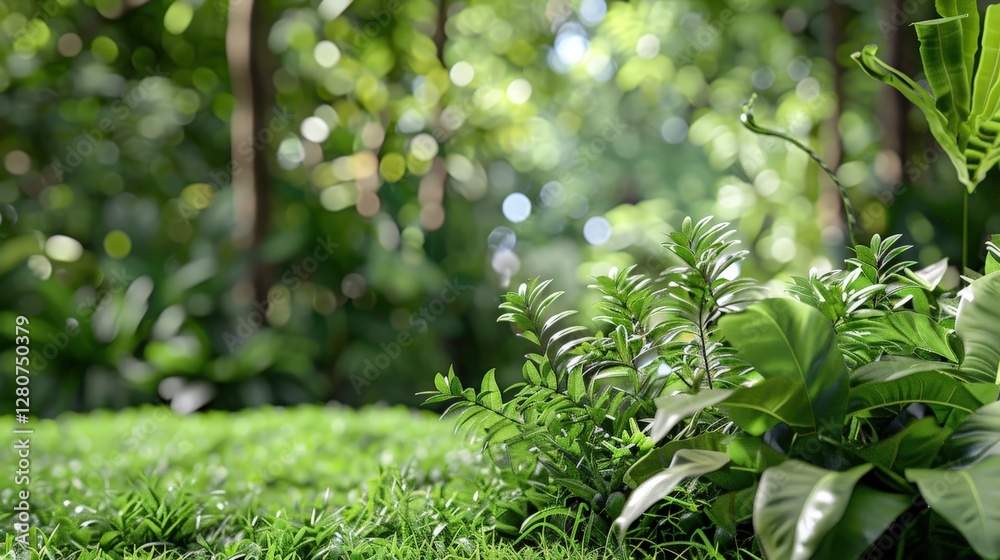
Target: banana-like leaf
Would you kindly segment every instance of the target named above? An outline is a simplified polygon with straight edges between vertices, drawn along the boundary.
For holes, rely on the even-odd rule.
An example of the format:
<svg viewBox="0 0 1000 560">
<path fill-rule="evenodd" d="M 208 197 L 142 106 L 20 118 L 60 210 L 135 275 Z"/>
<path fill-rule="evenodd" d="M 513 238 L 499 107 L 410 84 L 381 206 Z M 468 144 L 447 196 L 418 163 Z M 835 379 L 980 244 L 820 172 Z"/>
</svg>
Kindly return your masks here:
<svg viewBox="0 0 1000 560">
<path fill-rule="evenodd" d="M 975 119 L 988 119 L 1000 110 L 1000 5 L 994 4 L 987 7 L 982 29 L 980 62 L 975 74 L 973 90 L 973 100 L 971 116 Z"/>
<path fill-rule="evenodd" d="M 827 535 L 841 520 L 847 511 L 855 486 L 862 476 L 871 469 L 871 465 L 862 465 L 843 472 L 829 471 L 798 460 L 789 460 L 779 466 L 767 469 L 761 477 L 754 503 L 753 526 L 767 557 L 785 560 L 808 560 L 816 552 Z"/>
<path fill-rule="evenodd" d="M 949 131 L 953 137 L 959 137 L 962 126 L 968 127 L 971 100 L 970 75 L 966 68 L 963 50 L 963 38 L 962 19 L 968 19 L 968 15 L 962 15 L 914 23 L 920 44 L 919 50 L 925 75 L 936 99 L 935 106 L 947 119 Z M 964 147 L 959 140 L 959 148 Z"/>
<path fill-rule="evenodd" d="M 974 380 L 987 383 L 1000 383 L 1000 272 L 994 272 L 972 282 L 960 303 L 956 323 L 956 332 L 962 340 L 965 347 L 965 355 L 960 368 Z"/>
<path fill-rule="evenodd" d="M 961 17 L 962 44 L 961 48 L 966 72 L 969 77 L 973 76 L 975 56 L 978 49 L 978 41 L 980 29 L 980 19 L 978 9 L 977 0 L 937 0 L 935 4 L 937 13 L 943 18 Z"/>
<path fill-rule="evenodd" d="M 954 432 L 940 451 L 943 456 L 966 465 L 974 464 L 987 457 L 994 456 L 1000 456 L 1000 400 L 984 406 L 968 417 Z"/>
<path fill-rule="evenodd" d="M 971 180 L 978 184 L 995 165 L 1000 162 L 1000 5 L 994 4 L 987 7 L 982 33 L 982 51 L 974 82 L 971 124 L 973 133 L 965 147 L 965 156 L 969 170 Z"/>
<path fill-rule="evenodd" d="M 685 449 L 677 452 L 668 468 L 649 478 L 637 487 L 628 498 L 620 514 L 612 524 L 621 542 L 629 526 L 651 506 L 662 499 L 684 480 L 691 477 L 703 475 L 717 470 L 725 466 L 729 461 L 729 457 L 724 453 L 710 451 Z"/>
<path fill-rule="evenodd" d="M 650 427 L 650 437 L 655 442 L 659 442 L 674 427 L 682 420 L 700 411 L 706 407 L 714 405 L 722 401 L 728 397 L 731 391 L 727 390 L 711 390 L 693 394 L 681 394 L 662 397 L 655 399 L 657 411 Z"/>
<path fill-rule="evenodd" d="M 855 488 L 842 518 L 826 535 L 821 542 L 811 560 L 840 560 L 846 558 L 858 558 L 874 542 L 878 539 L 894 520 L 912 504 L 912 498 L 905 495 L 878 491 L 862 486 Z"/>
<path fill-rule="evenodd" d="M 958 530 L 980 556 L 990 559 L 1000 558 L 1000 483 L 1000 456 L 993 456 L 967 468 L 955 470 L 935 469 L 910 469 L 906 471 L 907 479 L 917 484 L 923 497 L 932 509 Z"/>
<path fill-rule="evenodd" d="M 950 133 L 948 118 L 936 108 L 934 97 L 903 73 L 876 57 L 878 47 L 874 44 L 865 46 L 860 52 L 853 53 L 852 57 L 868 75 L 893 87 L 901 93 L 923 113 L 933 135 L 953 163 L 960 181 L 971 194 L 975 189 L 976 185 L 970 178 L 964 152 L 960 149 L 955 134 Z"/>
<path fill-rule="evenodd" d="M 731 396 L 717 406 L 737 425 L 750 435 L 759 436 L 778 423 L 784 423 L 800 434 L 812 434 L 817 432 L 824 423 L 817 420 L 809 402 L 808 394 L 802 384 L 793 379 L 780 377 L 765 380 L 752 386 L 735 390 Z"/>
<path fill-rule="evenodd" d="M 704 433 L 694 437 L 685 439 L 673 439 L 660 446 L 656 447 L 633 464 L 624 476 L 624 482 L 632 488 L 634 488 L 654 475 L 669 467 L 676 453 L 682 450 L 699 450 L 721 452 L 726 452 L 726 446 L 722 443 L 728 436 L 721 432 L 715 431 Z"/>
<path fill-rule="evenodd" d="M 848 388 L 846 364 L 836 342 L 836 334 L 831 322 L 818 310 L 804 303 L 788 298 L 765 299 L 742 312 L 727 315 L 718 322 L 725 337 L 736 349 L 740 356 L 749 361 L 764 379 L 763 385 L 782 379 L 791 381 L 798 386 L 797 394 L 803 401 L 805 415 L 801 419 L 805 426 L 796 430 L 802 433 L 814 433 L 826 426 L 835 426 L 839 433 L 846 412 Z M 722 404 L 728 405 L 738 396 L 738 391 Z"/>
</svg>

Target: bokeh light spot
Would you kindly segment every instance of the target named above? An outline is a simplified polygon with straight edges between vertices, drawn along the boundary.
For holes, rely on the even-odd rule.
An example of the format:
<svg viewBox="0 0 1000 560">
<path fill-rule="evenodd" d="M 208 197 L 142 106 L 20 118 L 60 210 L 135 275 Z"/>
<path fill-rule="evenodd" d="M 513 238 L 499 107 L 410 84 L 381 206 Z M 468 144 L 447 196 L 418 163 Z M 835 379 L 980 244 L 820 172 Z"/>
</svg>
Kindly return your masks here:
<svg viewBox="0 0 1000 560">
<path fill-rule="evenodd" d="M 514 223 L 519 223 L 524 221 L 530 216 L 532 204 L 529 198 L 522 193 L 516 192 L 507 196 L 502 203 L 502 211 L 505 217 L 510 221 Z"/>
<path fill-rule="evenodd" d="M 119 259 L 124 258 L 131 253 L 132 245 L 131 240 L 127 234 L 120 230 L 112 230 L 106 235 L 103 243 L 106 254 L 113 258 Z"/>
</svg>

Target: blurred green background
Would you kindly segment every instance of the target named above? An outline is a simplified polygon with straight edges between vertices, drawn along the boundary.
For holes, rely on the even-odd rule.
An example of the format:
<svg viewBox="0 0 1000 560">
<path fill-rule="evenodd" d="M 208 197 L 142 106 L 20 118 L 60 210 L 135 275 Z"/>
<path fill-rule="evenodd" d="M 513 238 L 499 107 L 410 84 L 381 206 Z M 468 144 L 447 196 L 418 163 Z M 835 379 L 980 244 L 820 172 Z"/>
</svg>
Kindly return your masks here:
<svg viewBox="0 0 1000 560">
<path fill-rule="evenodd" d="M 4 370 L 13 369 L 14 317 L 30 318 L 33 412 L 43 415 L 169 400 L 176 411 L 331 400 L 357 404 L 380 401 L 415 404 L 435 373 L 452 365 L 469 381 L 497 366 L 501 385 L 515 378 L 524 347 L 496 317 L 500 293 L 531 276 L 552 277 L 580 309 L 591 308 L 582 289 L 592 276 L 634 263 L 654 272 L 669 265 L 658 244 L 687 215 L 732 221 L 751 256 L 742 273 L 776 281 L 839 265 L 847 251 L 837 190 L 806 157 L 776 140 L 753 136 L 739 124 L 740 104 L 757 91 L 757 120 L 810 142 L 846 183 L 866 234 L 902 233 L 920 264 L 960 259 L 962 189 L 919 115 L 895 93 L 863 75 L 849 55 L 871 41 L 897 67 L 920 76 L 916 40 L 909 23 L 933 17 L 933 1 L 605 0 L 0 0 L 0 317 Z M 1000 230 L 1000 199 L 996 172 L 971 198 L 971 247 Z M 2 393 L 13 394 L 13 375 L 0 375 Z"/>
</svg>

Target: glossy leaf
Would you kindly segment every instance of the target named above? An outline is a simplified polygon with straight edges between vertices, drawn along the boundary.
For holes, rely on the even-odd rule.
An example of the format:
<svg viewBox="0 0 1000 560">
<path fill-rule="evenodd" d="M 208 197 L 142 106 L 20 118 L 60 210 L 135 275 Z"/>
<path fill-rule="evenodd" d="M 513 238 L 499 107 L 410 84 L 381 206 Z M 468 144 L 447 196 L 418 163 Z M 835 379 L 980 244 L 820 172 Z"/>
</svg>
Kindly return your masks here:
<svg viewBox="0 0 1000 560">
<path fill-rule="evenodd" d="M 724 453 L 699 450 L 681 450 L 676 453 L 669 467 L 646 480 L 636 488 L 628 498 L 621 513 L 614 522 L 614 528 L 621 541 L 629 526 L 651 506 L 661 500 L 685 479 L 715 471 L 726 465 L 730 458 Z"/>
<path fill-rule="evenodd" d="M 777 467 L 773 467 L 764 472 L 760 481 L 754 504 L 753 525 L 767 557 L 791 560 L 808 560 L 818 550 L 827 534 L 836 527 L 847 511 L 856 483 L 871 469 L 871 465 L 862 465 L 843 472 L 829 471 L 798 460 L 790 460 Z"/>
<path fill-rule="evenodd" d="M 894 520 L 904 512 L 913 502 L 912 497 L 900 494 L 877 491 L 864 486 L 859 486 L 854 489 L 842 518 L 824 537 L 811 560 L 839 560 L 847 558 L 858 558 L 873 543 L 878 539 Z"/>
<path fill-rule="evenodd" d="M 736 348 L 740 356 L 750 362 L 766 382 L 780 379 L 789 380 L 798 387 L 797 398 L 801 398 L 807 414 L 796 415 L 795 422 L 803 433 L 815 432 L 824 424 L 841 425 L 847 406 L 847 370 L 836 341 L 835 332 L 830 321 L 819 311 L 804 303 L 790 299 L 769 299 L 750 306 L 743 312 L 725 316 L 720 321 L 720 327 L 727 340 Z M 788 404 L 778 399 L 784 409 Z"/>
<path fill-rule="evenodd" d="M 819 425 L 809 404 L 807 395 L 801 384 L 790 378 L 776 378 L 766 380 L 750 387 L 738 389 L 725 401 L 717 406 L 726 412 L 731 420 L 749 434 L 759 436 L 778 423 L 784 423 L 800 434 L 816 433 Z"/>
<path fill-rule="evenodd" d="M 625 483 L 634 488 L 657 473 L 669 467 L 676 453 L 682 450 L 699 450 L 721 452 L 725 452 L 727 447 L 722 444 L 726 437 L 722 432 L 707 432 L 691 438 L 671 440 L 652 450 L 633 464 L 626 473 L 624 477 Z"/>
<path fill-rule="evenodd" d="M 681 421 L 707 407 L 712 406 L 724 400 L 732 393 L 728 390 L 711 390 L 693 394 L 681 394 L 662 397 L 655 399 L 657 411 L 650 428 L 650 436 L 655 443 L 665 436 Z"/>
<path fill-rule="evenodd" d="M 962 371 L 968 374 L 973 380 L 990 383 L 1000 383 L 1000 272 L 995 272 L 973 281 L 960 304 L 956 324 L 956 332 L 962 340 L 965 347 L 965 356 L 961 366 Z"/>
<path fill-rule="evenodd" d="M 955 470 L 935 469 L 910 469 L 906 471 L 907 479 L 917 484 L 923 497 L 935 512 L 939 514 L 960 532 L 979 555 L 991 559 L 1000 558 L 1000 483 L 1000 456 L 993 456 L 967 468 Z"/>
<path fill-rule="evenodd" d="M 965 383 L 936 371 L 925 371 L 907 375 L 884 382 L 866 383 L 852 388 L 850 395 L 850 412 L 852 416 L 864 417 L 892 415 L 911 403 L 925 404 L 934 410 L 940 421 L 955 425 L 982 406 L 989 397 L 986 385 Z"/>
<path fill-rule="evenodd" d="M 942 454 L 952 460 L 958 461 L 964 464 L 973 464 L 987 457 L 1000 455 L 1000 400 L 984 406 L 968 417 L 954 432 L 945 444 L 942 450 Z"/>
</svg>

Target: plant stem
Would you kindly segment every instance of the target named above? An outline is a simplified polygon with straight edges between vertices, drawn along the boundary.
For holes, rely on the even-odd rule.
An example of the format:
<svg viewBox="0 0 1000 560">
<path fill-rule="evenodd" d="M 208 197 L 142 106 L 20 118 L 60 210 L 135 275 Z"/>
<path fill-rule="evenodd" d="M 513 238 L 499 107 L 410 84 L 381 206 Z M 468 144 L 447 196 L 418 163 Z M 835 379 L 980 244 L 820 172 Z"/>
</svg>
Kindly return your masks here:
<svg viewBox="0 0 1000 560">
<path fill-rule="evenodd" d="M 970 196 L 968 190 L 963 188 L 964 197 L 963 202 L 963 213 L 962 236 L 962 274 L 964 275 L 968 267 L 968 241 L 969 221 L 968 212 Z"/>
<path fill-rule="evenodd" d="M 766 135 L 780 138 L 793 144 L 812 158 L 829 177 L 838 188 L 843 204 L 846 220 L 846 229 L 852 246 L 856 246 L 855 232 L 857 228 L 857 222 L 854 210 L 846 189 L 833 171 L 822 159 L 819 155 L 807 146 L 797 140 L 779 132 L 759 126 L 754 120 L 752 106 L 757 94 L 753 94 L 750 99 L 742 107 L 741 121 L 746 128 L 757 134 Z"/>
</svg>

